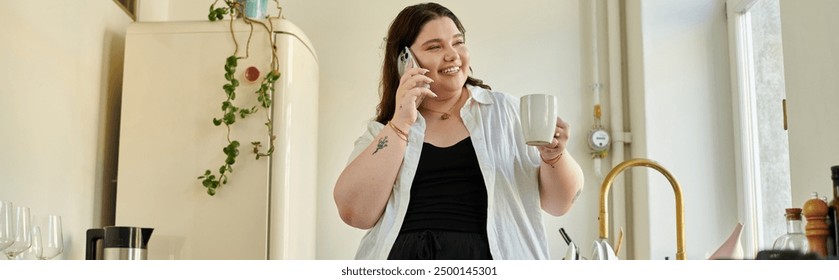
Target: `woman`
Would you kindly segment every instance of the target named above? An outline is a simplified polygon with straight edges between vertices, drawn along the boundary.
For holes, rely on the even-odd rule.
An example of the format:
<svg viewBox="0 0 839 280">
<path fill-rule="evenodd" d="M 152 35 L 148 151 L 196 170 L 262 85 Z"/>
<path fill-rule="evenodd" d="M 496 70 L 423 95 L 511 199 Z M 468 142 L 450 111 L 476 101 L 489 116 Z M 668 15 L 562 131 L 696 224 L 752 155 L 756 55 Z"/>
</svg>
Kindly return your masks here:
<svg viewBox="0 0 839 280">
<path fill-rule="evenodd" d="M 525 145 L 519 118 L 519 99 L 506 94 L 492 91 L 482 81 L 469 76 L 470 60 L 463 26 L 452 12 L 439 4 L 427 3 L 407 7 L 399 13 L 389 28 L 381 86 L 382 95 L 376 119 L 370 122 L 366 132 L 357 140 L 350 162 L 338 179 L 333 194 L 341 217 L 350 226 L 369 230 L 362 240 L 355 258 L 365 259 L 548 259 L 548 249 L 540 208 L 555 216 L 566 213 L 582 190 L 583 178 L 579 165 L 565 150 L 569 134 L 568 124 L 557 118 L 555 137 L 550 145 L 537 148 Z M 398 74 L 397 57 L 406 46 L 412 51 L 420 67 L 406 70 L 402 77 Z"/>
</svg>

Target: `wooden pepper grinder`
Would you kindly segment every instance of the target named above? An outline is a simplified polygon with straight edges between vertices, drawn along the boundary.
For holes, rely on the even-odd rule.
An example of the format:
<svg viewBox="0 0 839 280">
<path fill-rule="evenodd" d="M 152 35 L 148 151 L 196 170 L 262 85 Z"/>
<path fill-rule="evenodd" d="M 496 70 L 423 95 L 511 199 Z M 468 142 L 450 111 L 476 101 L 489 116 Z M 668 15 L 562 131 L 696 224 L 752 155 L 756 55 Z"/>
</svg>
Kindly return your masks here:
<svg viewBox="0 0 839 280">
<path fill-rule="evenodd" d="M 807 220 L 805 228 L 805 234 L 808 240 L 809 246 L 811 251 L 816 253 L 823 257 L 827 257 L 827 249 L 826 245 L 827 237 L 829 234 L 828 224 L 826 222 L 828 210 L 827 203 L 817 197 L 817 193 L 813 193 L 813 197 L 804 203 L 803 213 Z"/>
</svg>

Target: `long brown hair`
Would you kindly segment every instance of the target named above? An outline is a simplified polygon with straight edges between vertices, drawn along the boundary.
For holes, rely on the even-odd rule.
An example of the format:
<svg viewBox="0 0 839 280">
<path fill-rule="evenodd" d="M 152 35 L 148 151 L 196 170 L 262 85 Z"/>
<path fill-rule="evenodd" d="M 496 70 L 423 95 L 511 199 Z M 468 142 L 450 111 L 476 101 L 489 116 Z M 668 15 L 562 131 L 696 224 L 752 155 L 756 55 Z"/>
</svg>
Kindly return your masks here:
<svg viewBox="0 0 839 280">
<path fill-rule="evenodd" d="M 423 3 L 404 8 L 393 21 L 388 31 L 386 43 L 380 88 L 381 98 L 377 108 L 377 121 L 383 124 L 392 119 L 395 111 L 396 91 L 399 85 L 400 78 L 397 67 L 397 56 L 404 47 L 412 45 L 416 39 L 423 26 L 428 22 L 441 17 L 448 17 L 453 21 L 460 32 L 465 35 L 465 29 L 457 17 L 447 8 L 436 3 Z M 468 76 L 465 84 L 491 89 L 489 85 L 484 84 L 481 80 Z"/>
</svg>

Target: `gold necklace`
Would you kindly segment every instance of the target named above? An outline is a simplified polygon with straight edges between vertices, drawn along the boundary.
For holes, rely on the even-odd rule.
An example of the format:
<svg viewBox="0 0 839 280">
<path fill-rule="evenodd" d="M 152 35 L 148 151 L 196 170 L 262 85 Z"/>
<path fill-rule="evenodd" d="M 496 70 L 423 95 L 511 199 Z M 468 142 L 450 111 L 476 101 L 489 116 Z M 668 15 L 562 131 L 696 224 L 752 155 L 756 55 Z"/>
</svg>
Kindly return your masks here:
<svg viewBox="0 0 839 280">
<path fill-rule="evenodd" d="M 440 118 L 442 120 L 446 120 L 450 118 L 451 114 L 450 114 L 460 101 L 465 94 L 461 93 L 461 95 L 458 99 L 448 111 L 449 112 L 443 112 L 430 109 L 426 107 L 421 106 L 420 108 L 424 109 L 425 110 L 440 114 L 442 114 Z"/>
</svg>

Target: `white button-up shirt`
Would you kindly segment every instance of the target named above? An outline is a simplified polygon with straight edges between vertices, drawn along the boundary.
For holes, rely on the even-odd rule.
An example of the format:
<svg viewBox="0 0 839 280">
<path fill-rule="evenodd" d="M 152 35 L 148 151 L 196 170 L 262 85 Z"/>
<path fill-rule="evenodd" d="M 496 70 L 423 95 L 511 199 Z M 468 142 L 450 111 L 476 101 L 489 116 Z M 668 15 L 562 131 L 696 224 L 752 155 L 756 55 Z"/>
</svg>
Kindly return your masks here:
<svg viewBox="0 0 839 280">
<path fill-rule="evenodd" d="M 459 112 L 471 137 L 487 190 L 488 207 L 486 228 L 492 259 L 549 259 L 548 246 L 541 214 L 538 171 L 541 159 L 537 149 L 525 144 L 519 116 L 519 99 L 503 93 L 490 91 L 479 87 L 467 86 L 472 94 Z M 399 233 L 409 204 L 411 188 L 421 154 L 426 126 L 424 118 L 418 114 L 418 119 L 410 129 L 408 143 L 401 168 L 383 214 L 375 226 L 370 229 L 362 239 L 355 259 L 386 259 Z M 372 119 L 364 134 L 356 141 L 350 162 L 368 147 L 385 126 Z"/>
</svg>

